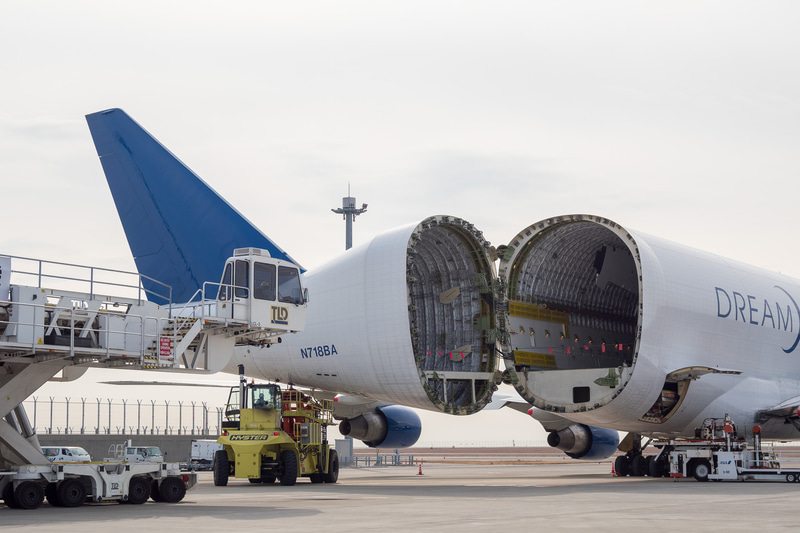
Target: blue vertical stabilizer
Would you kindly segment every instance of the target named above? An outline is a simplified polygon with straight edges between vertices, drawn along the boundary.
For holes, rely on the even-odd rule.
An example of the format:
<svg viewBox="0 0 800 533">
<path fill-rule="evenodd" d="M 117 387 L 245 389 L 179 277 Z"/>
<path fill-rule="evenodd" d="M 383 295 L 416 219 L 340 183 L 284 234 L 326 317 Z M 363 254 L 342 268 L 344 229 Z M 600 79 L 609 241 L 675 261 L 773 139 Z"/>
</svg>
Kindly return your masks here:
<svg viewBox="0 0 800 533">
<path fill-rule="evenodd" d="M 207 281 L 219 281 L 225 261 L 235 248 L 254 247 L 265 249 L 274 257 L 294 262 L 286 253 L 262 233 L 121 109 L 111 109 L 86 116 L 89 127 L 139 273 L 172 286 L 172 302 L 186 302 Z M 163 294 L 164 290 L 145 280 L 145 289 Z M 151 294 L 149 299 L 161 303 L 165 302 Z"/>
</svg>

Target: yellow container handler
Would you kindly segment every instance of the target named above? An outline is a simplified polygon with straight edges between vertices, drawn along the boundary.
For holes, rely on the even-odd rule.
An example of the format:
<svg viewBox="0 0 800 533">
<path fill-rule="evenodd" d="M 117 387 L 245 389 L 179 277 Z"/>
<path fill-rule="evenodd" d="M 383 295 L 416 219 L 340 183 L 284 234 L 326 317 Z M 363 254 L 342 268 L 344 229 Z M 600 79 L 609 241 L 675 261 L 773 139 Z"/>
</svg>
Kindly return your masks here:
<svg viewBox="0 0 800 533">
<path fill-rule="evenodd" d="M 222 435 L 216 441 L 224 447 L 215 453 L 213 473 L 215 486 L 226 486 L 229 478 L 247 479 L 252 483 L 274 483 L 276 479 L 283 485 L 295 485 L 298 476 L 308 477 L 312 483 L 336 483 L 338 479 L 339 463 L 336 451 L 330 449 L 327 439 L 327 426 L 333 423 L 331 401 L 320 400 L 293 388 L 282 390 L 277 384 L 246 384 L 243 365 L 239 365 L 240 385 L 232 388 L 226 408 Z"/>
</svg>

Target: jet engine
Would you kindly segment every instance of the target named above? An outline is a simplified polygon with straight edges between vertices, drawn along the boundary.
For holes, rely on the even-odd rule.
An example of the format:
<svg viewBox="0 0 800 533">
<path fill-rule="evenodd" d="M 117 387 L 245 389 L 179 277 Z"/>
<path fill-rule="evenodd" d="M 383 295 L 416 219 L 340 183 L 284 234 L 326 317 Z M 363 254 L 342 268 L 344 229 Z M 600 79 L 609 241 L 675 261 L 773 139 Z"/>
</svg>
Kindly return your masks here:
<svg viewBox="0 0 800 533">
<path fill-rule="evenodd" d="M 574 424 L 559 431 L 550 432 L 547 439 L 548 445 L 564 451 L 566 455 L 574 459 L 591 460 L 600 460 L 609 457 L 615 453 L 619 444 L 619 434 L 615 431 L 579 424 Z"/>
<path fill-rule="evenodd" d="M 421 421 L 418 415 L 411 409 L 394 405 L 385 405 L 364 413 L 354 418 L 342 420 L 339 424 L 339 430 L 342 434 L 362 441 L 368 446 L 386 448 L 404 448 L 412 446 L 417 442 L 421 433 Z"/>
</svg>

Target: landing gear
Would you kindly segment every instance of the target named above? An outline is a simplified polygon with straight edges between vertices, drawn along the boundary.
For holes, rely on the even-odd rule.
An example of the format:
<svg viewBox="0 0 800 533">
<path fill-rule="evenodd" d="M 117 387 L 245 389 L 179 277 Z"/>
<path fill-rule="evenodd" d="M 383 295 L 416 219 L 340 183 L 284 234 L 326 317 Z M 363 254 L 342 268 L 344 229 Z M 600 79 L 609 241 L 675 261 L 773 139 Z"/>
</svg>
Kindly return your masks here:
<svg viewBox="0 0 800 533">
<path fill-rule="evenodd" d="M 618 456 L 615 460 L 615 471 L 616 475 L 620 477 L 624 477 L 628 475 L 629 471 L 629 458 L 625 455 L 621 455 L 623 456 Z"/>
<path fill-rule="evenodd" d="M 656 456 L 651 456 L 646 457 L 648 476 L 656 478 L 663 477 L 664 473 L 664 465 L 663 461 L 656 459 Z"/>
<path fill-rule="evenodd" d="M 667 466 L 662 458 L 654 455 L 644 456 L 643 451 L 649 443 L 649 440 L 643 448 L 641 442 L 642 436 L 634 433 L 629 433 L 620 445 L 620 450 L 625 451 L 625 455 L 618 456 L 615 461 L 615 472 L 617 476 L 624 476 L 628 475 L 636 477 L 647 476 L 658 478 L 663 476 Z"/>
<path fill-rule="evenodd" d="M 647 463 L 645 457 L 640 452 L 638 455 L 634 455 L 630 461 L 630 475 L 634 477 L 642 477 L 646 474 L 647 470 Z"/>
</svg>

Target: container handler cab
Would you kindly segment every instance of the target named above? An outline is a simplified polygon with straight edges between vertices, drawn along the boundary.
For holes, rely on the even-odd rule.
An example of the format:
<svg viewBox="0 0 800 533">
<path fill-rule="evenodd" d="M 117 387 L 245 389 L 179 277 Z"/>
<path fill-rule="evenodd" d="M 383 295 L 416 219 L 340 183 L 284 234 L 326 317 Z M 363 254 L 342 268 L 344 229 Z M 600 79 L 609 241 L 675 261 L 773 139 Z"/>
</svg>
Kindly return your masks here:
<svg viewBox="0 0 800 533">
<path fill-rule="evenodd" d="M 213 473 L 215 486 L 226 486 L 230 477 L 248 480 L 252 483 L 274 483 L 277 478 L 281 485 L 293 486 L 299 476 L 308 477 L 312 483 L 336 483 L 338 479 L 339 463 L 337 452 L 329 448 L 327 438 L 327 426 L 332 424 L 332 403 L 328 400 L 320 400 L 293 388 L 283 390 L 276 384 L 246 384 L 243 365 L 239 365 L 240 385 L 231 389 L 223 423 L 223 433 L 217 441 L 224 448 L 215 452 Z"/>
</svg>

